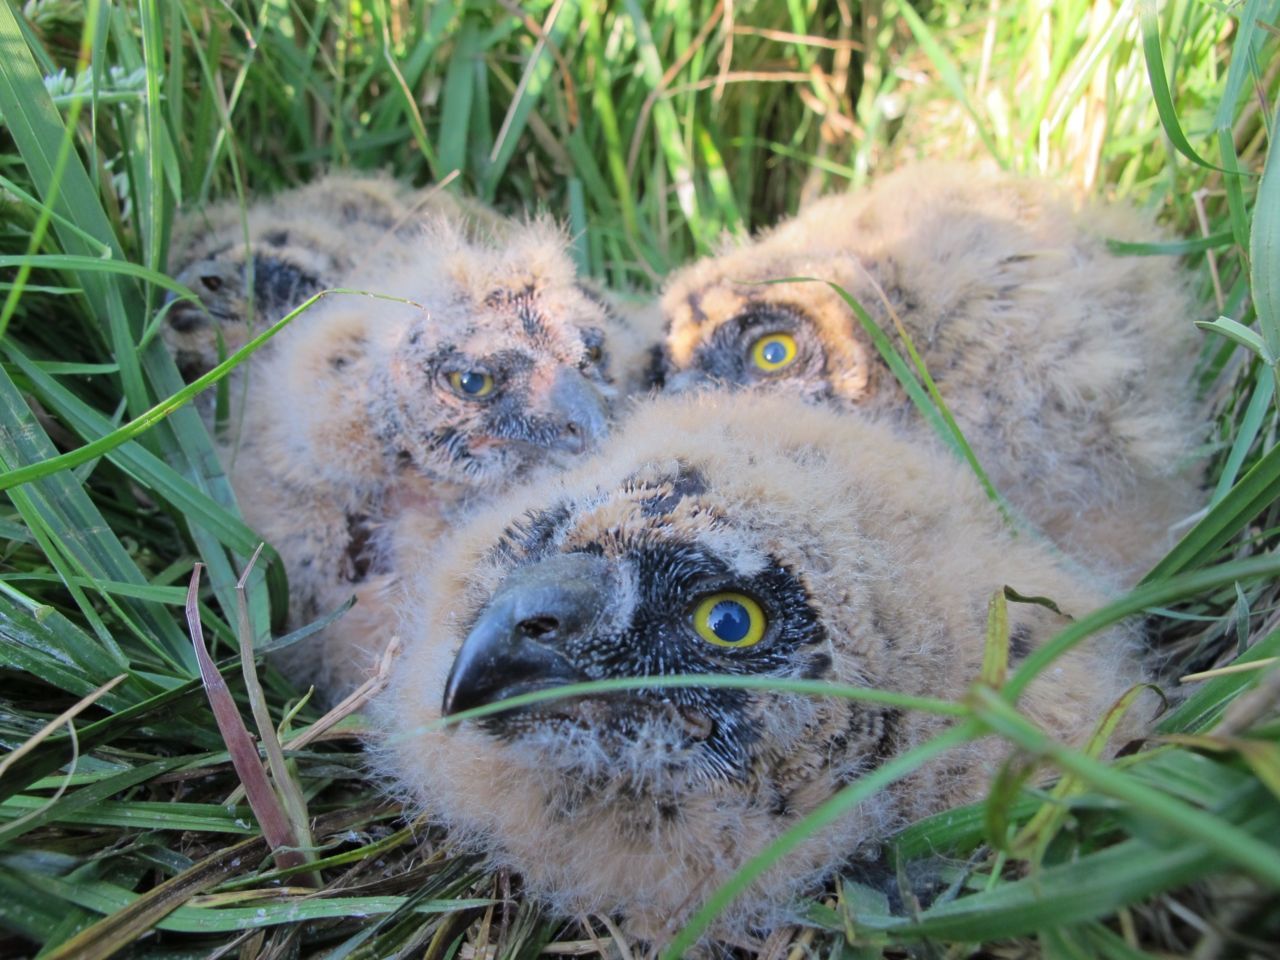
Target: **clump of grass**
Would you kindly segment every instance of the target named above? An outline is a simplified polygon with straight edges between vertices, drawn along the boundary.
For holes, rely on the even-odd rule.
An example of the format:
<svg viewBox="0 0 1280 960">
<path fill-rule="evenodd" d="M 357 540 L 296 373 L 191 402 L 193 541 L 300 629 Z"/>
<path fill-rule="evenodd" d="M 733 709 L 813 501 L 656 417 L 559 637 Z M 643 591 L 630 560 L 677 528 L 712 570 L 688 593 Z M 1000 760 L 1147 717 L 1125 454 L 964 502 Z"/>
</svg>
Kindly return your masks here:
<svg viewBox="0 0 1280 960">
<path fill-rule="evenodd" d="M 951 739 L 991 729 L 1065 775 L 1051 795 L 1026 788 L 1016 766 L 1001 774 L 988 801 L 910 826 L 888 843 L 884 862 L 907 878 L 927 863 L 943 892 L 931 905 L 893 909 L 879 889 L 840 880 L 812 906 L 809 929 L 780 932 L 767 947 L 776 956 L 962 955 L 974 944 L 1067 956 L 1262 955 L 1278 937 L 1280 747 L 1276 539 L 1280 474 L 1275 397 L 1280 341 L 1280 171 L 1270 153 L 1279 70 L 1276 2 L 1222 8 L 1189 2 L 1018 4 L 791 2 L 657 4 L 567 0 L 517 6 L 378 0 L 368 3 L 87 4 L 38 0 L 0 7 L 0 489 L 0 634 L 0 924 L 5 954 L 95 957 L 126 949 L 131 956 L 533 956 L 554 940 L 564 951 L 609 934 L 608 920 L 547 918 L 424 826 L 411 824 L 363 778 L 358 715 L 323 718 L 267 666 L 254 705 L 279 726 L 286 767 L 314 821 L 308 861 L 274 860 L 211 716 L 182 613 L 193 563 L 208 564 L 196 605 L 218 668 L 249 715 L 237 644 L 237 582 L 258 540 L 241 520 L 205 429 L 189 406 L 144 419 L 184 387 L 156 335 L 173 285 L 164 272 L 176 212 L 301 182 L 327 166 L 387 167 L 418 183 L 440 179 L 505 211 L 542 205 L 572 224 L 581 267 L 618 289 L 651 289 L 669 268 L 793 209 L 803 196 L 854 183 L 911 154 L 981 157 L 1146 205 L 1184 239 L 1127 253 L 1184 255 L 1199 284 L 1207 330 L 1197 390 L 1213 408 L 1204 460 L 1209 506 L 1135 592 L 1078 624 L 1008 679 L 999 665 L 1000 639 Z M 1107 622 L 1145 613 L 1171 674 L 1210 670 L 1163 719 L 1153 748 L 1105 765 L 1094 751 L 1066 751 L 1012 710 L 1012 697 L 1051 657 Z M 264 633 L 283 587 L 256 572 L 243 585 L 252 628 Z M 907 755 L 880 777 L 922 760 Z M 69 468 L 54 457 L 85 449 Z"/>
</svg>

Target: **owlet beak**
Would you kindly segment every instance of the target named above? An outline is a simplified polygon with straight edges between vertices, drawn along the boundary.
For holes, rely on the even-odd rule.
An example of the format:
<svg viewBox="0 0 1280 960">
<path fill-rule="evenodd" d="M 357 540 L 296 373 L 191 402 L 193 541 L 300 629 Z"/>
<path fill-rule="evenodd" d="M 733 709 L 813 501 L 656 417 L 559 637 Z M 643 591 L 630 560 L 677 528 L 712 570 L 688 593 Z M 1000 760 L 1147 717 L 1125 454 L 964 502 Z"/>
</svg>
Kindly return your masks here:
<svg viewBox="0 0 1280 960">
<path fill-rule="evenodd" d="M 608 564 L 601 558 L 585 554 L 556 555 L 512 573 L 498 590 L 463 643 L 447 678 L 442 708 L 444 716 L 537 690 L 591 679 L 564 654 L 566 641 L 590 631 L 607 605 Z"/>
<path fill-rule="evenodd" d="M 572 454 L 579 454 L 597 447 L 608 434 L 608 423 L 604 397 L 596 386 L 584 377 L 580 371 L 566 368 L 559 371 L 550 393 L 551 415 L 559 425 L 559 434 L 552 446 Z"/>
</svg>

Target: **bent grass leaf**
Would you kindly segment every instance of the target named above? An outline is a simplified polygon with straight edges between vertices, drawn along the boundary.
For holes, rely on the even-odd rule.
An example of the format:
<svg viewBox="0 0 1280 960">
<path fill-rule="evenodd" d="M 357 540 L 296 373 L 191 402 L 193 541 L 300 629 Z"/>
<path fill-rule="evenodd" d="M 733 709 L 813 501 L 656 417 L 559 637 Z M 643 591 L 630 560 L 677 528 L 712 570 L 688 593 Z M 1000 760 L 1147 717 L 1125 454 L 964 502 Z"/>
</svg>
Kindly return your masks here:
<svg viewBox="0 0 1280 960">
<path fill-rule="evenodd" d="M 278 867 L 289 868 L 305 861 L 304 854 L 297 849 L 298 841 L 278 796 L 272 789 L 258 756 L 258 752 L 241 718 L 236 704 L 224 679 L 216 669 L 205 645 L 197 601 L 201 565 L 197 564 L 192 575 L 188 595 L 186 615 L 202 681 L 220 732 L 227 746 L 231 760 L 264 835 L 273 851 Z"/>
<path fill-rule="evenodd" d="M 1263 362 L 1270 366 L 1275 362 L 1269 348 L 1261 336 L 1249 328 L 1226 316 L 1221 316 L 1213 321 L 1195 321 L 1195 325 L 1201 329 L 1213 331 L 1242 346 L 1256 354 Z"/>
<path fill-rule="evenodd" d="M 1280 446 L 1275 446 L 1264 455 L 1209 511 L 1143 578 L 1142 584 L 1149 585 L 1183 572 L 1211 559 L 1215 552 L 1249 524 L 1257 516 L 1280 497 Z"/>
<path fill-rule="evenodd" d="M 1141 0 L 1139 8 L 1143 48 L 1149 81 L 1155 105 L 1164 130 L 1170 141 L 1179 152 L 1200 166 L 1221 171 L 1223 169 L 1210 163 L 1198 154 L 1187 139 L 1180 123 L 1169 86 L 1161 43 L 1159 17 L 1160 5 L 1154 0 Z"/>
<path fill-rule="evenodd" d="M 1050 738 L 1019 714 L 997 694 L 982 687 L 975 687 L 970 694 L 975 713 L 988 727 L 1034 755 L 1044 756 L 1065 772 L 1071 774 L 1097 791 L 1119 799 L 1146 818 L 1163 823 L 1189 839 L 1195 840 L 1267 883 L 1280 887 L 1280 849 L 1260 842 L 1243 828 L 1231 825 L 1212 815 L 1195 809 Z"/>
</svg>

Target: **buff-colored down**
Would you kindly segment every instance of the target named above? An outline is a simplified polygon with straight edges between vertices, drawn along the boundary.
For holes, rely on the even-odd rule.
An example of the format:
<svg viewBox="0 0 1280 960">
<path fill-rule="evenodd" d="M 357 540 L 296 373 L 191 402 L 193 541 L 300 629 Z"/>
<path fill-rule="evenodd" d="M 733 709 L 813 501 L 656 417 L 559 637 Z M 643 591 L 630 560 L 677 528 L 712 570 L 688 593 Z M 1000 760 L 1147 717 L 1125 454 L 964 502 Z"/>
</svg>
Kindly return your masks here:
<svg viewBox="0 0 1280 960">
<path fill-rule="evenodd" d="M 466 204 L 447 192 L 432 188 L 414 191 L 386 175 L 334 172 L 300 187 L 255 201 L 243 212 L 234 201 L 215 205 L 179 220 L 170 258 L 176 279 L 197 294 L 201 302 L 178 301 L 170 308 L 162 335 L 188 379 L 210 370 L 221 359 L 314 294 L 368 267 L 399 257 L 398 246 L 412 240 L 426 220 L 443 217 L 461 225 L 474 240 L 500 235 L 507 222 L 478 204 Z M 268 342 L 259 358 L 274 348 Z"/>
<path fill-rule="evenodd" d="M 754 284 L 749 281 L 808 276 L 835 282 L 854 296 L 906 356 L 892 319 L 900 318 L 986 472 L 1019 513 L 1079 560 L 1131 582 L 1167 551 L 1177 534 L 1170 530 L 1194 512 L 1199 502 L 1189 461 L 1201 430 L 1191 401 L 1195 314 L 1179 264 L 1172 258 L 1115 256 L 1104 240 L 1150 240 L 1155 232 L 1146 218 L 1125 207 L 1094 205 L 1079 210 L 1058 188 L 1044 181 L 983 172 L 975 167 L 931 163 L 903 168 L 864 190 L 823 198 L 768 233 L 676 272 L 661 301 L 669 326 L 657 375 L 673 388 L 710 384 L 782 390 L 845 409 L 876 411 L 929 443 L 935 436 L 902 390 L 849 306 L 825 283 Z M 795 335 L 796 358 L 768 373 L 752 360 L 759 337 L 779 332 Z"/>
<path fill-rule="evenodd" d="M 199 373 L 320 289 L 344 285 L 408 302 L 345 294 L 326 297 L 299 316 L 258 353 L 233 391 L 238 401 L 223 451 L 245 519 L 281 554 L 290 580 L 290 622 L 298 627 L 358 594 L 357 606 L 318 637 L 288 654 L 291 674 L 300 682 L 315 681 L 329 699 L 354 687 L 386 640 L 397 578 L 386 520 L 412 503 L 416 510 L 415 536 L 432 543 L 472 504 L 493 496 L 539 467 L 561 463 L 597 446 L 607 433 L 612 405 L 639 369 L 646 336 L 576 276 L 563 231 L 545 218 L 520 222 L 481 215 L 436 191 L 414 195 L 385 177 L 332 175 L 249 208 L 250 246 L 243 245 L 237 212 L 215 209 L 207 235 L 188 222 L 176 274 L 201 294 L 201 304 L 174 303 L 165 336 L 187 373 Z"/>
<path fill-rule="evenodd" d="M 403 794 L 455 838 L 522 876 L 526 891 L 566 917 L 601 912 L 622 917 L 631 936 L 661 944 L 740 866 L 839 789 L 942 731 L 950 720 L 875 703 L 774 692 L 683 689 L 579 699 L 437 729 L 446 697 L 453 712 L 560 681 L 700 672 L 810 678 L 958 701 L 980 674 L 990 599 L 1002 587 L 1055 599 L 1064 613 L 1078 617 L 1103 603 L 1101 592 L 1060 567 L 1047 548 L 1011 536 L 970 475 L 949 457 L 905 440 L 887 427 L 780 396 L 711 393 L 656 399 L 641 407 L 597 455 L 569 472 L 516 492 L 477 517 L 444 548 L 426 545 L 401 560 L 410 582 L 401 633 L 407 646 L 378 704 L 375 755 Z M 712 932 L 718 940 L 743 944 L 794 916 L 791 905 L 851 858 L 874 857 L 878 841 L 907 822 L 981 797 L 1008 747 L 988 737 L 946 754 L 880 793 L 801 846 L 734 903 Z M 1059 740 L 1079 744 L 1126 688 L 1142 679 L 1128 632 L 1113 629 L 1058 659 L 1020 699 L 1023 713 Z M 748 648 L 730 649 L 706 642 L 693 621 L 702 598 L 728 591 L 754 596 L 769 620 L 761 640 Z M 1068 622 L 1041 606 L 1014 603 L 1009 608 L 1011 670 Z"/>
</svg>

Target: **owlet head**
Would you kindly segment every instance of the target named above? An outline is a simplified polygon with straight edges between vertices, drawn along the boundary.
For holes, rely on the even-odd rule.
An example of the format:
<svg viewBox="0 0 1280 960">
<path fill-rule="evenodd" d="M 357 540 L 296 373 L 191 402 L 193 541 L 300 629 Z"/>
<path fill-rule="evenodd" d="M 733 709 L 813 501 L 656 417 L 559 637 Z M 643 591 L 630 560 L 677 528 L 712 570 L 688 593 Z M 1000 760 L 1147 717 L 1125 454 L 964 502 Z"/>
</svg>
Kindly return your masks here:
<svg viewBox="0 0 1280 960">
<path fill-rule="evenodd" d="M 577 283 L 559 232 L 545 223 L 520 226 L 498 244 L 467 240 L 446 224 L 425 235 L 437 267 L 410 276 L 406 295 L 427 308 L 402 328 L 376 384 L 373 417 L 385 442 L 402 462 L 435 478 L 482 486 L 506 483 L 531 467 L 594 449 L 608 433 L 609 402 L 613 394 L 604 331 L 608 319 L 604 306 Z"/>
<path fill-rule="evenodd" d="M 880 639 L 859 629 L 871 604 L 864 580 L 884 563 L 875 544 L 864 540 L 839 471 L 817 471 L 813 448 L 838 421 L 795 402 L 708 398 L 663 399 L 638 410 L 618 437 L 578 469 L 525 489 L 461 534 L 447 559 L 430 561 L 435 573 L 410 585 L 409 649 L 380 711 L 390 726 L 382 754 L 399 778 L 496 860 L 522 872 L 529 890 L 567 911 L 597 909 L 665 920 L 682 917 L 726 875 L 836 788 L 883 759 L 894 727 L 879 708 L 769 688 L 743 689 L 709 683 L 618 691 L 550 700 L 425 732 L 424 724 L 479 706 L 575 681 L 723 675 L 759 680 L 875 678 L 884 666 Z M 827 868 L 832 854 L 828 843 L 789 867 L 787 884 Z M 831 552 L 851 543 L 838 570 Z"/>
<path fill-rule="evenodd" d="M 956 465 L 903 440 L 887 427 L 780 397 L 719 395 L 657 399 L 639 408 L 597 458 L 522 490 L 462 531 L 443 553 L 433 543 L 418 580 L 410 573 L 406 653 L 380 706 L 384 761 L 405 788 L 498 863 L 523 873 L 527 890 L 569 914 L 595 910 L 625 914 L 646 938 L 661 939 L 748 859 L 848 784 L 941 729 L 945 719 L 874 702 L 794 693 L 776 684 L 819 679 L 916 695 L 959 698 L 981 670 L 987 601 L 1003 582 L 1050 596 L 1080 611 L 1097 601 L 1037 548 L 1004 536 L 998 515 Z M 1002 751 L 991 739 L 916 773 L 859 806 L 800 846 L 741 900 L 727 930 L 771 922 L 791 896 L 900 823 L 978 793 Z M 1038 721 L 1070 738 L 1081 736 L 1135 673 L 1116 655 L 1109 673 L 1083 655 L 1061 660 L 1050 684 L 1029 690 L 1021 703 Z M 568 682 L 692 676 L 682 684 L 559 697 L 439 727 L 439 719 Z M 1062 625 L 1056 613 L 1032 605 L 1011 615 L 1011 664 Z M 711 674 L 751 680 L 751 689 L 700 680 Z"/>
<path fill-rule="evenodd" d="M 440 707 L 445 716 L 530 691 L 579 681 L 676 675 L 816 676 L 829 666 L 824 630 L 793 561 L 750 523 L 717 514 L 708 477 L 696 466 L 678 461 L 647 466 L 621 478 L 609 492 L 580 501 L 561 501 L 535 511 L 509 526 L 488 553 L 489 575 L 499 581 L 472 616 L 443 690 Z M 536 756 L 563 777 L 562 790 L 590 790 L 596 799 L 645 803 L 758 778 L 761 745 L 800 736 L 813 714 L 811 705 L 767 692 L 708 687 L 682 687 L 579 697 L 496 714 L 477 723 L 486 734 Z"/>
<path fill-rule="evenodd" d="M 694 264 L 673 275 L 661 301 L 667 321 L 666 337 L 652 367 L 652 379 L 667 390 L 679 391 L 708 386 L 783 392 L 815 402 L 862 404 L 873 395 L 877 371 L 852 311 L 836 292 L 822 282 L 767 283 L 788 278 L 808 277 L 835 281 L 859 294 L 865 285 L 857 263 L 843 255 L 814 256 L 772 255 L 778 238 L 771 237 Z"/>
</svg>

